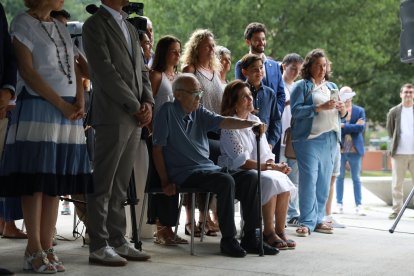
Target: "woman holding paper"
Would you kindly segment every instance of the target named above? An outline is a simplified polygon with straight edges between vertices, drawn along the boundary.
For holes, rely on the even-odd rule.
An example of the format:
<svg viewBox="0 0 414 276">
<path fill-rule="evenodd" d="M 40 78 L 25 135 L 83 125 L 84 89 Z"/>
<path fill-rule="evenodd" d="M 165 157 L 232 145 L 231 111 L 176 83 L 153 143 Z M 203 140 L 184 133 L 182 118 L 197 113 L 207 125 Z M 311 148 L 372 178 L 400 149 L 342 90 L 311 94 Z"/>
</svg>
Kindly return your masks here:
<svg viewBox="0 0 414 276">
<path fill-rule="evenodd" d="M 313 231 L 330 234 L 334 233 L 332 227 L 323 222 L 326 201 L 329 193 L 329 184 L 336 152 L 337 143 L 340 139 L 340 118 L 345 117 L 346 113 L 344 103 L 340 101 L 336 84 L 328 81 L 330 74 L 330 62 L 323 49 L 314 49 L 306 55 L 301 71 L 302 80 L 298 81 L 293 90 L 291 95 L 292 123 L 291 127 L 292 131 L 293 146 L 296 154 L 299 170 L 299 205 L 300 213 L 299 222 L 301 226 L 296 229 L 297 236 L 307 236 Z"/>
</svg>

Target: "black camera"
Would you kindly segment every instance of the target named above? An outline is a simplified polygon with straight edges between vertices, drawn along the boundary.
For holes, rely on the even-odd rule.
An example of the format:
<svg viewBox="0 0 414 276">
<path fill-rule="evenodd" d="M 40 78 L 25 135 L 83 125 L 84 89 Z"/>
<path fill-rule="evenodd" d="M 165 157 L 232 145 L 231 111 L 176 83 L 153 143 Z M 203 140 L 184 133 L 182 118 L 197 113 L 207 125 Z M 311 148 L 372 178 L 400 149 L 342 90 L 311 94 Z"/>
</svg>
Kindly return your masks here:
<svg viewBox="0 0 414 276">
<path fill-rule="evenodd" d="M 137 29 L 139 33 L 145 33 L 147 28 L 147 19 L 143 17 L 144 7 L 144 3 L 130 2 L 130 3 L 122 8 L 122 10 L 130 16 L 131 14 L 135 14 L 139 16 L 133 17 L 129 17 L 127 20 Z M 86 6 L 86 11 L 91 14 L 93 14 L 97 12 L 99 8 L 94 4 L 89 4 L 91 5 Z"/>
<path fill-rule="evenodd" d="M 130 3 L 122 8 L 124 12 L 128 14 L 129 15 L 133 13 L 135 13 L 140 16 L 143 16 L 144 8 L 144 4 L 142 3 L 130 2 Z"/>
<path fill-rule="evenodd" d="M 139 33 L 145 33 L 147 28 L 147 19 L 143 17 L 142 17 L 144 13 L 144 4 L 142 3 L 130 2 L 129 4 L 123 7 L 123 11 L 129 15 L 134 14 L 139 15 L 134 17 L 129 17 L 127 20 L 136 28 Z"/>
</svg>

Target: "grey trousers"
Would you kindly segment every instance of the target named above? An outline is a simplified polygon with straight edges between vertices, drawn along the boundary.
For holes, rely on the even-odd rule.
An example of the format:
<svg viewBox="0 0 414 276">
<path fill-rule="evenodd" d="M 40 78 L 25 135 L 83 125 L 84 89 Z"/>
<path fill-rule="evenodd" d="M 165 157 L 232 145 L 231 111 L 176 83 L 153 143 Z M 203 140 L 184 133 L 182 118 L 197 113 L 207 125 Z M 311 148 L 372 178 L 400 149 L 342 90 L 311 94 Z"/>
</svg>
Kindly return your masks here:
<svg viewBox="0 0 414 276">
<path fill-rule="evenodd" d="M 95 127 L 95 151 L 94 170 L 93 174 L 95 186 L 95 193 L 88 195 L 88 230 L 91 242 L 89 248 L 91 253 L 107 245 L 118 247 L 127 242 L 125 238 L 126 222 L 125 211 L 123 205 L 127 197 L 127 191 L 133 167 L 134 159 L 141 133 L 141 128 L 131 124 L 126 125 L 105 125 Z"/>
</svg>

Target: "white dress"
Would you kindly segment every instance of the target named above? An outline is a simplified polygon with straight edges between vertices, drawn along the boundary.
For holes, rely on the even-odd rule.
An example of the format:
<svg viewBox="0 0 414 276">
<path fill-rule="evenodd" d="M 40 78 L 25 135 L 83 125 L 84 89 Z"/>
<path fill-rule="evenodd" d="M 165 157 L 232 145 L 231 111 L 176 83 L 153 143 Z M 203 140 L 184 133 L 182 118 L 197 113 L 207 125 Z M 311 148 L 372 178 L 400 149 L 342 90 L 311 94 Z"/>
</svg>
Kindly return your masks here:
<svg viewBox="0 0 414 276">
<path fill-rule="evenodd" d="M 218 159 L 218 165 L 222 167 L 227 167 L 230 169 L 237 169 L 244 164 L 248 159 L 257 160 L 257 145 L 255 136 L 251 128 L 244 128 L 246 129 L 232 130 L 222 129 L 220 140 L 220 144 L 221 154 Z M 296 188 L 287 175 L 279 171 L 271 170 L 261 171 L 261 182 L 262 194 L 261 199 L 262 205 L 266 204 L 273 196 L 290 190 L 292 198 L 296 196 L 297 192 Z M 275 158 L 269 147 L 266 137 L 263 135 L 260 141 L 260 162 L 263 163 L 267 160 L 271 159 L 274 160 Z M 259 117 L 250 114 L 248 120 L 260 121 Z"/>
</svg>

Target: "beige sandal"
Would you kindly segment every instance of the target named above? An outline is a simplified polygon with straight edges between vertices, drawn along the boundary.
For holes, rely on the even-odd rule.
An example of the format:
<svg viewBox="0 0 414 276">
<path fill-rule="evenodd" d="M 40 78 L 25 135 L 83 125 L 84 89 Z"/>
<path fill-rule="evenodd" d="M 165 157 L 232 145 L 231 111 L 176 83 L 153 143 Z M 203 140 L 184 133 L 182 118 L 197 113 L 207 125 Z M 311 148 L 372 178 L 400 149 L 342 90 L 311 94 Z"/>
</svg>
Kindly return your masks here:
<svg viewBox="0 0 414 276">
<path fill-rule="evenodd" d="M 325 223 L 320 223 L 318 224 L 317 224 L 314 231 L 317 232 L 327 234 L 333 234 L 333 228 L 327 224 Z"/>
<path fill-rule="evenodd" d="M 159 228 L 156 233 L 156 237 L 154 241 L 155 245 L 156 244 L 167 246 L 176 246 L 178 243 L 172 239 L 168 232 L 168 228 L 166 226 L 162 226 L 162 227 L 157 226 L 157 228 Z"/>
<path fill-rule="evenodd" d="M 299 226 L 296 230 L 296 232 L 297 236 L 302 237 L 306 237 L 310 235 L 310 231 L 309 227 L 305 226 L 306 225 L 303 225 Z"/>
</svg>

